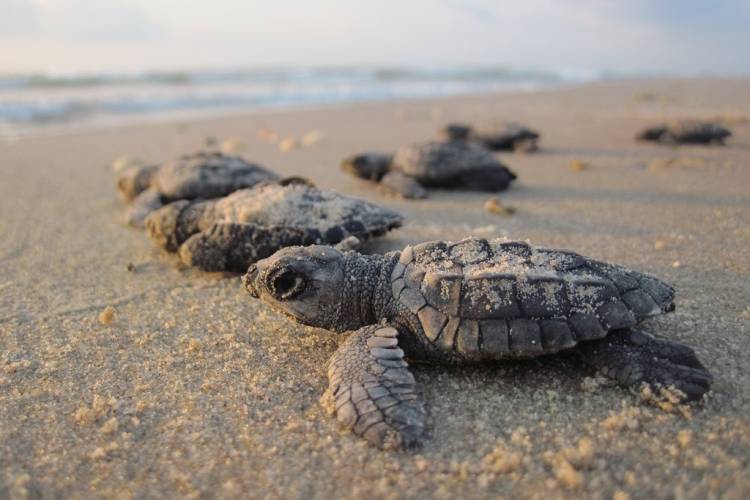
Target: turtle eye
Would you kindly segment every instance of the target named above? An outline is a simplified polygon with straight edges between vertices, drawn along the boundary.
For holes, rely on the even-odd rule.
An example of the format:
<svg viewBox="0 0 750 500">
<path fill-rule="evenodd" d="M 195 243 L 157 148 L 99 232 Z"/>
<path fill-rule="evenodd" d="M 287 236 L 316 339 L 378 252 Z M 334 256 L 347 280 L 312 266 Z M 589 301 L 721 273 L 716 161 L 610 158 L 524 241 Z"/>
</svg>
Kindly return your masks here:
<svg viewBox="0 0 750 500">
<path fill-rule="evenodd" d="M 270 281 L 272 294 L 279 299 L 286 300 L 290 299 L 296 296 L 304 290 L 305 284 L 304 277 L 289 269 L 285 269 L 275 274 Z"/>
</svg>

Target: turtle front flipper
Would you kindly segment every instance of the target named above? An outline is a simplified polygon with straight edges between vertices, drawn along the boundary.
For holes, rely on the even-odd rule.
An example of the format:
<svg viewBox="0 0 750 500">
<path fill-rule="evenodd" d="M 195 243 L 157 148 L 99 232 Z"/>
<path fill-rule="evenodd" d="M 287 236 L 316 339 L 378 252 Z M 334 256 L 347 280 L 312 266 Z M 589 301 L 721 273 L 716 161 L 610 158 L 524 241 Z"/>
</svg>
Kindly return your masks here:
<svg viewBox="0 0 750 500">
<path fill-rule="evenodd" d="M 365 153 L 352 156 L 344 159 L 341 164 L 342 170 L 362 179 L 378 182 L 389 170 L 393 155 L 389 155 L 378 153 Z"/>
<path fill-rule="evenodd" d="M 683 393 L 686 401 L 699 400 L 710 388 L 713 378 L 700 362 L 691 348 L 675 342 L 657 339 L 641 331 L 635 330 L 615 330 L 605 338 L 579 343 L 578 349 L 586 362 L 594 367 L 604 375 L 613 379 L 623 386 L 636 387 L 644 383 L 654 387 L 674 387 Z"/>
<path fill-rule="evenodd" d="M 338 422 L 381 449 L 402 449 L 418 442 L 423 432 L 425 413 L 416 391 L 416 383 L 403 358 L 404 353 L 398 346 L 398 331 L 394 328 L 381 325 L 369 325 L 354 332 L 339 348 L 330 360 L 328 365 L 329 391 L 334 400 Z"/>
<path fill-rule="evenodd" d="M 126 221 L 129 225 L 140 228 L 144 227 L 146 217 L 154 211 L 162 207 L 163 203 L 160 193 L 155 188 L 148 188 L 137 195 L 132 201 L 126 212 Z"/>
<path fill-rule="evenodd" d="M 261 259 L 268 257 L 280 249 L 289 246 L 311 244 L 310 237 L 305 231 L 289 227 L 263 226 L 250 223 L 224 222 L 214 222 L 207 230 L 193 235 L 180 246 L 179 253 L 181 260 L 187 265 L 197 267 L 205 271 L 214 272 L 226 271 L 237 272 L 246 272 L 249 265 Z"/>
</svg>

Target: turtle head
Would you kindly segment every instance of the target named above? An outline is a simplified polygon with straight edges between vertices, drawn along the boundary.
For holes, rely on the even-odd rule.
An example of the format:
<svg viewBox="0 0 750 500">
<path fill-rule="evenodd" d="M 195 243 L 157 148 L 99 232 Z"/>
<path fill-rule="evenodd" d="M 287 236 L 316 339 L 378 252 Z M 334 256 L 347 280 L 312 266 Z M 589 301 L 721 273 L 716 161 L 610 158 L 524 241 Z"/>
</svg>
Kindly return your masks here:
<svg viewBox="0 0 750 500">
<path fill-rule="evenodd" d="M 314 245 L 305 247 L 288 247 L 280 250 L 273 255 L 252 265 L 243 279 L 244 285 L 250 294 L 303 324 L 324 328 L 335 329 L 344 296 L 344 278 L 345 258 L 344 254 L 329 246 Z"/>
<path fill-rule="evenodd" d="M 389 170 L 392 159 L 391 155 L 376 153 L 363 153 L 345 158 L 342 162 L 341 167 L 344 171 L 363 179 L 374 181 L 379 181 Z"/>
</svg>

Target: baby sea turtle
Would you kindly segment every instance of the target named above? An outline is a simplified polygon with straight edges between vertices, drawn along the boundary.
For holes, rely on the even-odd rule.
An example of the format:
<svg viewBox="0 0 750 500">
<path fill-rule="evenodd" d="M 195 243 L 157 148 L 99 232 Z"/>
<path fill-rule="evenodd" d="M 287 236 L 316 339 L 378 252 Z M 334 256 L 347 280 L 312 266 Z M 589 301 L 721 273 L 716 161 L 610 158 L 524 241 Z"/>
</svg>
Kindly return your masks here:
<svg viewBox="0 0 750 500">
<path fill-rule="evenodd" d="M 243 280 L 249 293 L 301 323 L 340 332 L 355 330 L 330 359 L 328 370 L 329 387 L 340 423 L 378 447 L 402 447 L 418 441 L 424 427 L 424 410 L 404 357 L 414 360 L 459 363 L 535 357 L 575 349 L 587 363 L 624 386 L 654 385 L 677 388 L 686 400 L 699 399 L 708 389 L 713 379 L 690 348 L 632 328 L 646 318 L 674 310 L 674 289 L 657 278 L 621 267 L 589 259 L 572 252 L 535 247 L 523 242 L 470 238 L 456 242 L 432 241 L 382 255 L 363 255 L 322 246 L 286 248 L 251 267 Z"/>
<path fill-rule="evenodd" d="M 538 150 L 538 140 L 541 134 L 518 123 L 507 122 L 509 123 L 495 123 L 475 126 L 459 123 L 452 123 L 445 126 L 441 132 L 444 137 L 450 141 L 461 140 L 474 142 L 494 151 L 508 151 L 531 152 Z"/>
<path fill-rule="evenodd" d="M 183 200 L 171 203 L 147 216 L 146 225 L 149 236 L 163 248 L 171 252 L 178 252 L 183 263 L 208 271 L 222 271 L 245 272 L 251 263 L 269 256 L 281 248 L 294 245 L 324 244 L 348 246 L 356 246 L 359 241 L 383 234 L 402 225 L 402 217 L 395 212 L 365 201 L 340 195 L 334 191 L 319 189 L 303 179 L 294 178 L 272 183 L 263 183 L 253 187 L 239 190 L 225 197 L 213 200 Z"/>
<path fill-rule="evenodd" d="M 409 198 L 425 198 L 427 194 L 425 187 L 461 188 L 488 191 L 499 191 L 506 188 L 517 176 L 494 157 L 492 153 L 484 147 L 464 141 L 453 141 L 443 142 L 432 141 L 399 148 L 394 155 L 375 153 L 360 154 L 345 159 L 342 163 L 342 169 L 360 178 L 378 182 L 387 191 Z"/>
<path fill-rule="evenodd" d="M 731 131 L 721 125 L 714 123 L 689 120 L 684 120 L 667 124 L 663 124 L 647 128 L 638 134 L 635 139 L 640 140 L 658 142 L 668 144 L 724 144 L 725 140 L 732 135 Z"/>
<path fill-rule="evenodd" d="M 122 198 L 130 204 L 126 217 L 128 224 L 142 228 L 147 215 L 167 203 L 179 200 L 204 199 L 221 197 L 239 189 L 253 186 L 263 181 L 278 180 L 278 176 L 265 168 L 249 162 L 238 156 L 229 156 L 219 152 L 203 151 L 192 154 L 185 155 L 173 161 L 169 161 L 160 165 L 135 165 L 125 169 L 118 177 L 117 185 Z"/>
</svg>

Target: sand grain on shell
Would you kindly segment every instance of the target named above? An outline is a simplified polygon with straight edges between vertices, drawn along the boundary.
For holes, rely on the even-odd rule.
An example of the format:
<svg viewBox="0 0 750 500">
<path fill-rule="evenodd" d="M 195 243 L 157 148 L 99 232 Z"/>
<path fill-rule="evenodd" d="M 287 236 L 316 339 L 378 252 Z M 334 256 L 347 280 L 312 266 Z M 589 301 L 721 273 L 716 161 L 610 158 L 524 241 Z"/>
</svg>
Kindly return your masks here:
<svg viewBox="0 0 750 500">
<path fill-rule="evenodd" d="M 384 214 L 384 210 L 374 204 L 342 195 L 330 190 L 324 190 L 301 185 L 280 186 L 273 183 L 235 192 L 216 203 L 216 212 L 221 220 L 253 223 L 265 226 L 289 226 L 316 229 L 324 234 L 327 230 L 348 220 L 358 220 L 367 225 L 373 224 L 382 225 L 385 216 L 390 219 L 396 216 L 389 211 Z"/>
</svg>

